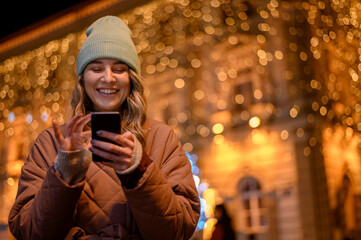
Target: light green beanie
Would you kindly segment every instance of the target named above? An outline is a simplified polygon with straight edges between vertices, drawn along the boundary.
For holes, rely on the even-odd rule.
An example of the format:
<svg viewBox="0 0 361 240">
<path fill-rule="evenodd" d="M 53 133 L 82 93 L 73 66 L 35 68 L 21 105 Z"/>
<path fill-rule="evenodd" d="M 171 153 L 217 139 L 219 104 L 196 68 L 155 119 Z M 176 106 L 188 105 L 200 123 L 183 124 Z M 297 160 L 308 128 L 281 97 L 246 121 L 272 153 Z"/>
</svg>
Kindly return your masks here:
<svg viewBox="0 0 361 240">
<path fill-rule="evenodd" d="M 138 74 L 140 75 L 140 63 L 135 46 L 132 40 L 132 33 L 128 26 L 119 18 L 115 16 L 105 16 L 95 21 L 86 31 L 87 37 L 81 48 L 77 58 L 77 77 L 81 74 L 89 63 L 97 59 L 104 58 L 108 58 L 120 60 L 126 64 Z"/>
</svg>

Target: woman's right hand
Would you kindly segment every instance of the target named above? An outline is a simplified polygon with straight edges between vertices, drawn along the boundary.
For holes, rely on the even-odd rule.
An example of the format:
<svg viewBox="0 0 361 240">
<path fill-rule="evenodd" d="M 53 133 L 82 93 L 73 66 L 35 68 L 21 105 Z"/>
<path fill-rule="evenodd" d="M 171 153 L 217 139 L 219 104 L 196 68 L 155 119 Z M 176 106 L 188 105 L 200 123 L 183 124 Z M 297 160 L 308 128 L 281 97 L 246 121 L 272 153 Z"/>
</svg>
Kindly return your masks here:
<svg viewBox="0 0 361 240">
<path fill-rule="evenodd" d="M 91 131 L 83 131 L 85 125 L 89 122 L 91 118 L 91 113 L 84 116 L 80 112 L 73 117 L 67 125 L 65 135 L 64 137 L 61 132 L 58 123 L 54 118 L 52 121 L 55 133 L 56 138 L 59 143 L 59 148 L 64 151 L 73 151 L 78 150 L 87 149 L 91 146 L 90 142 L 91 138 Z"/>
</svg>

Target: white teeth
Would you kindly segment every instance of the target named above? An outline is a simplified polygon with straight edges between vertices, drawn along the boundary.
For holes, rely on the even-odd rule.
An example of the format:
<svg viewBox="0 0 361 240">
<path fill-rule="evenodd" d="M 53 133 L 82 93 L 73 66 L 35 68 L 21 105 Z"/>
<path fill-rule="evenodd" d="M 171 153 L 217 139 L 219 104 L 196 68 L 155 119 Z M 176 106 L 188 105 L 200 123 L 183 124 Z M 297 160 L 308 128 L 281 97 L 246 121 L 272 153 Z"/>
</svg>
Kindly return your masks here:
<svg viewBox="0 0 361 240">
<path fill-rule="evenodd" d="M 98 90 L 102 93 L 108 94 L 112 94 L 118 91 L 114 89 L 100 89 Z"/>
</svg>

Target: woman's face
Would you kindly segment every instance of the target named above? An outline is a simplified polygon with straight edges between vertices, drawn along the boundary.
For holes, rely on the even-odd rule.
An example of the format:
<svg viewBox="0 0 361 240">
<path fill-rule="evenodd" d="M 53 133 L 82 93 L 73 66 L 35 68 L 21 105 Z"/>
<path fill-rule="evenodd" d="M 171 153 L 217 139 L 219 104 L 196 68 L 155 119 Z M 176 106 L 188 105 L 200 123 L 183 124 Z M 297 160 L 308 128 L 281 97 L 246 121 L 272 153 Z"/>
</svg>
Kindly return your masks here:
<svg viewBox="0 0 361 240">
<path fill-rule="evenodd" d="M 130 93 L 130 83 L 128 67 L 127 65 L 118 60 L 112 59 L 98 59 L 88 64 L 84 71 L 84 80 L 85 92 L 92 102 L 95 111 L 117 111 Z"/>
</svg>

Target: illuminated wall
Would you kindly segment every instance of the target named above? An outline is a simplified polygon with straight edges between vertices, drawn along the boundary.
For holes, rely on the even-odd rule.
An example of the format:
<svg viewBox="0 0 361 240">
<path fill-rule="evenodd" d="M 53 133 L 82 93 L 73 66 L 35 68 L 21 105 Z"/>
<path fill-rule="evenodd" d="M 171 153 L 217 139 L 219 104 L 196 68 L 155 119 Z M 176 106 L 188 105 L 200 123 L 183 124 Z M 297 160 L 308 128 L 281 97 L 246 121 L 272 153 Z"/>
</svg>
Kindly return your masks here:
<svg viewBox="0 0 361 240">
<path fill-rule="evenodd" d="M 358 133 L 361 129 L 360 80 L 360 1 L 344 0 L 321 1 L 241 0 L 155 0 L 120 15 L 132 29 L 134 39 L 142 64 L 142 74 L 145 79 L 150 116 L 166 122 L 174 129 L 181 141 L 185 151 L 197 156 L 201 179 L 215 189 L 229 210 L 241 240 L 253 231 L 262 239 L 286 240 L 293 239 L 341 239 L 348 234 L 357 234 L 361 228 L 352 219 L 360 218 L 361 207 L 357 209 L 355 216 L 348 214 L 344 223 L 336 221 L 333 213 L 340 205 L 338 196 L 345 174 L 349 177 L 356 205 L 361 203 L 360 194 L 361 169 L 359 155 L 360 142 Z M 0 223 L 7 223 L 7 212 L 15 193 L 21 164 L 24 160 L 33 141 L 43 129 L 50 126 L 51 117 L 64 124 L 71 114 L 67 108 L 75 78 L 75 59 L 86 34 L 82 30 L 51 41 L 36 49 L 32 49 L 21 55 L 12 57 L 0 63 L 0 193 L 4 196 L 0 200 Z M 262 203 L 258 213 L 266 217 L 265 224 L 250 228 L 245 221 L 243 201 L 239 191 L 242 180 L 251 177 L 260 183 Z"/>
</svg>

